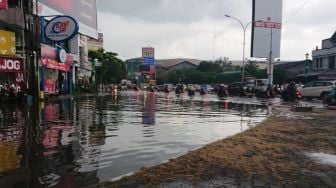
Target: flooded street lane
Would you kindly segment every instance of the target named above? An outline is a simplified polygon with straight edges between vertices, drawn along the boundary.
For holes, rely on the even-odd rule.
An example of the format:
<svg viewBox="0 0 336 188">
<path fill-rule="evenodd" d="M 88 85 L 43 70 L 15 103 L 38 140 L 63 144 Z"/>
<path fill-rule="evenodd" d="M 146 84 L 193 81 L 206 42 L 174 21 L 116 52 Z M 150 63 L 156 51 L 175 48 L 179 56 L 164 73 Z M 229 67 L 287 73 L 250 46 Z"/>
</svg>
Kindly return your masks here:
<svg viewBox="0 0 336 188">
<path fill-rule="evenodd" d="M 34 112 L 30 108 L 14 105 L 1 107 L 0 116 L 1 120 L 0 131 L 0 187 L 40 187 L 69 185 L 75 187 L 86 185 L 94 185 L 100 182 L 111 180 L 136 171 L 143 167 L 152 166 L 178 156 L 212 142 L 236 134 L 256 125 L 265 119 L 269 112 L 267 107 L 259 101 L 252 99 L 242 101 L 237 98 L 230 98 L 226 101 L 219 100 L 213 94 L 202 97 L 198 95 L 191 99 L 187 96 L 176 96 L 171 94 L 167 97 L 164 93 L 122 92 L 117 96 L 87 97 L 76 99 L 69 99 L 51 103 L 40 104 L 40 110 Z"/>
</svg>

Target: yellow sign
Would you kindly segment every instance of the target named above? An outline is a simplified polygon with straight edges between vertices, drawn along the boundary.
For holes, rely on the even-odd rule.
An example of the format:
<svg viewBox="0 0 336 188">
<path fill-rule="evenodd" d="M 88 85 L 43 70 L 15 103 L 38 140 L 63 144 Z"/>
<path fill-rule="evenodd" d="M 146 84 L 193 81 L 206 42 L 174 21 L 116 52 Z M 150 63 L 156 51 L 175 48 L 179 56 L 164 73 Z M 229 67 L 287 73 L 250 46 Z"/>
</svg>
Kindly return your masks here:
<svg viewBox="0 0 336 188">
<path fill-rule="evenodd" d="M 0 55 L 15 56 L 16 54 L 15 34 L 16 33 L 8 31 L 2 30 L 0 30 Z"/>
</svg>

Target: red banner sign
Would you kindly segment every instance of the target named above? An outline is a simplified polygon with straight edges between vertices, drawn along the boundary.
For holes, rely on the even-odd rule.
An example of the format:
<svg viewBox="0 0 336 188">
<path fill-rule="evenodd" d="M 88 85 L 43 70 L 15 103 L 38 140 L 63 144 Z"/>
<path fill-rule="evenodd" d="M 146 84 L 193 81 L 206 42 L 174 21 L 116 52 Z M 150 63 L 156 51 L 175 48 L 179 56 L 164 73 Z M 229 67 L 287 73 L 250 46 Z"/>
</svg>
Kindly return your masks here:
<svg viewBox="0 0 336 188">
<path fill-rule="evenodd" d="M 0 57 L 0 72 L 22 72 L 24 71 L 23 60 L 24 59 L 18 58 L 4 57 Z"/>
<path fill-rule="evenodd" d="M 46 66 L 46 68 L 52 69 L 59 70 L 67 72 L 69 71 L 70 67 L 69 65 L 64 63 L 60 63 L 57 61 L 51 59 L 45 58 L 42 57 L 41 60 L 42 65 L 45 66 Z"/>
<path fill-rule="evenodd" d="M 44 91 L 48 93 L 55 93 L 56 91 L 56 81 L 51 79 L 45 79 L 44 86 Z"/>
<path fill-rule="evenodd" d="M 7 0 L 0 0 L 0 10 L 3 9 L 8 9 L 8 5 Z"/>
<path fill-rule="evenodd" d="M 275 22 L 263 21 L 255 21 L 254 24 L 255 27 L 270 28 L 281 29 L 282 25 L 283 24 Z"/>
<path fill-rule="evenodd" d="M 58 53 L 57 49 L 47 45 L 43 44 L 41 44 L 41 57 L 51 59 L 57 61 L 58 57 Z M 72 65 L 73 63 L 73 56 L 69 54 L 67 54 L 66 57 L 65 63 L 68 64 Z"/>
</svg>

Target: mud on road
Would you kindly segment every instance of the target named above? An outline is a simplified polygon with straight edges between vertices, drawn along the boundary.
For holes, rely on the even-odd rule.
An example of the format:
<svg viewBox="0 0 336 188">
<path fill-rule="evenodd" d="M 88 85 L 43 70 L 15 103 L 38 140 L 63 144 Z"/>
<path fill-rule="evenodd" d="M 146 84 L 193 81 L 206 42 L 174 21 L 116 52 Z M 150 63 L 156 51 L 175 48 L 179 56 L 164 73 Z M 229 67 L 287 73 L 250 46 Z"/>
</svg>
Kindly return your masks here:
<svg viewBox="0 0 336 188">
<path fill-rule="evenodd" d="M 283 106 L 279 105 L 274 107 L 271 117 L 259 125 L 240 134 L 218 141 L 157 166 L 142 169 L 133 175 L 121 179 L 113 182 L 103 183 L 103 187 L 233 187 L 252 187 L 256 186 L 267 187 L 281 187 L 285 186 L 306 187 L 336 187 L 336 164 L 332 162 L 336 160 L 336 111 L 323 109 L 316 109 L 312 112 L 294 112 L 290 111 L 290 106 Z"/>
</svg>

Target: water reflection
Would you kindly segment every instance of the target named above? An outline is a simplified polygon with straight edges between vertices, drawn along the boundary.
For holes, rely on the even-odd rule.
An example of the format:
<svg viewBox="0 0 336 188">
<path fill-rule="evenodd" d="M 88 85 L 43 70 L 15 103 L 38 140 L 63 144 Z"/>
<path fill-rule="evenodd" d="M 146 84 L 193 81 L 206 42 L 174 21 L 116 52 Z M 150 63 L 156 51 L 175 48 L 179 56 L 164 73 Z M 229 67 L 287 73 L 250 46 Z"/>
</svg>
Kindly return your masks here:
<svg viewBox="0 0 336 188">
<path fill-rule="evenodd" d="M 114 96 L 89 97 L 63 100 L 51 103 L 44 103 L 31 107 L 12 105 L 2 105 L 0 112 L 0 187 L 59 187 L 66 186 L 75 187 L 93 185 L 133 172 L 144 166 L 152 166 L 170 158 L 175 157 L 203 145 L 245 130 L 261 122 L 267 115 L 268 109 L 258 101 L 238 102 L 234 99 L 223 101 L 211 95 L 194 97 L 169 95 L 158 93 L 124 92 Z"/>
</svg>

